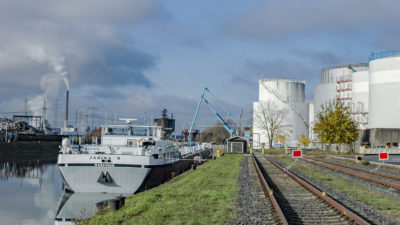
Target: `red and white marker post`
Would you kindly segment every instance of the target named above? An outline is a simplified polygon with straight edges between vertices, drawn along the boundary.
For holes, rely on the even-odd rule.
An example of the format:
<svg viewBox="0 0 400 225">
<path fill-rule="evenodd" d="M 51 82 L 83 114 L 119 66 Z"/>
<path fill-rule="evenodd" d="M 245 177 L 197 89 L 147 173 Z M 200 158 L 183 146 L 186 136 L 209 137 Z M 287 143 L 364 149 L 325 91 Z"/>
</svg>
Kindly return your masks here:
<svg viewBox="0 0 400 225">
<path fill-rule="evenodd" d="M 389 160 L 389 153 L 385 152 L 383 153 L 379 153 L 379 158 L 380 162 L 382 159 L 384 161 L 385 160 Z"/>
<path fill-rule="evenodd" d="M 379 161 L 382 161 L 383 164 L 386 160 L 389 160 L 389 153 L 387 152 L 383 152 L 379 153 Z M 372 170 L 370 170 L 374 172 L 379 171 L 377 170 L 381 167 L 381 163 L 378 167 Z"/>
<path fill-rule="evenodd" d="M 292 150 L 292 158 L 294 159 L 293 163 L 285 168 L 283 169 L 288 170 L 295 164 L 295 163 L 297 160 L 297 158 L 302 158 L 303 154 L 302 156 L 302 151 L 300 147 L 299 146 L 297 150 Z"/>
<path fill-rule="evenodd" d="M 296 150 L 292 150 L 292 158 L 294 159 L 298 158 L 302 158 L 302 150 L 300 149 Z"/>
</svg>

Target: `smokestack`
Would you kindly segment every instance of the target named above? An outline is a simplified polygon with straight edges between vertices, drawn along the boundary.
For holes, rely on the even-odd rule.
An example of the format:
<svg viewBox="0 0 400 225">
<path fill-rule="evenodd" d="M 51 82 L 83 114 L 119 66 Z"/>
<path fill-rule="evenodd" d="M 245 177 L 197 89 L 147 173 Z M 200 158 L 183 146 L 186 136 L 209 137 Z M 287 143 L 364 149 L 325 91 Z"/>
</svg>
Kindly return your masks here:
<svg viewBox="0 0 400 225">
<path fill-rule="evenodd" d="M 67 128 L 68 126 L 68 116 L 69 100 L 69 90 L 67 90 L 66 93 L 66 100 L 65 115 L 64 124 L 64 128 Z"/>
</svg>

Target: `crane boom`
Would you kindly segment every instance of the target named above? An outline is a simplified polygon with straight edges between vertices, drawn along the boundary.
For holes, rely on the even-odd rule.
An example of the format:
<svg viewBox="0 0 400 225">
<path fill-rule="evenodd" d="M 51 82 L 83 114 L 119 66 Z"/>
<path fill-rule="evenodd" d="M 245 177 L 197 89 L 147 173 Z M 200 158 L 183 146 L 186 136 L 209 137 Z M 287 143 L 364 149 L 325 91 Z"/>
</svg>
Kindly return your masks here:
<svg viewBox="0 0 400 225">
<path fill-rule="evenodd" d="M 202 100 L 203 101 L 204 101 L 216 115 L 216 116 L 218 119 L 223 125 L 225 129 L 229 132 L 230 136 L 233 136 L 234 133 L 230 126 L 227 123 L 222 117 L 209 102 L 205 97 L 205 93 L 206 91 L 212 95 L 217 101 L 218 103 L 228 115 L 229 116 L 230 116 L 229 112 L 225 109 L 215 96 L 209 89 L 205 87 L 203 90 L 201 97 L 196 110 L 195 115 L 192 122 L 189 132 L 188 138 L 190 143 L 194 142 L 193 141 L 191 136 L 193 128 L 197 118 L 198 112 L 200 108 Z"/>
</svg>

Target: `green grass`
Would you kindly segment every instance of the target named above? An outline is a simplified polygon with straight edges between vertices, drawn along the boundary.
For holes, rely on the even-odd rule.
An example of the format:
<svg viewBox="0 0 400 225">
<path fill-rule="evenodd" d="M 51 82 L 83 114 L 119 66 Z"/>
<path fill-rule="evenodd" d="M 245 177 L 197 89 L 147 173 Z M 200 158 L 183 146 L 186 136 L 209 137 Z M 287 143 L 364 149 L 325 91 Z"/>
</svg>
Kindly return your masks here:
<svg viewBox="0 0 400 225">
<path fill-rule="evenodd" d="M 238 189 L 237 180 L 240 170 L 240 162 L 244 159 L 244 155 L 226 154 L 224 156 L 200 166 L 195 170 L 191 170 L 158 187 L 152 189 L 132 196 L 126 199 L 125 207 L 115 212 L 109 212 L 107 207 L 104 211 L 99 211 L 90 219 L 82 222 L 81 224 L 225 224 L 235 219 L 236 202 L 238 195 Z"/>
<path fill-rule="evenodd" d="M 393 218 L 396 222 L 400 222 L 400 199 L 395 199 L 390 196 L 386 195 L 376 192 L 374 192 L 363 186 L 355 183 L 350 182 L 344 179 L 321 171 L 309 166 L 297 162 L 291 167 L 313 178 L 314 179 L 319 180 L 329 186 L 345 194 L 351 198 L 355 200 L 359 201 L 381 211 L 385 215 Z M 279 160 L 287 164 L 292 164 L 293 159 L 286 157 L 275 157 Z"/>
</svg>

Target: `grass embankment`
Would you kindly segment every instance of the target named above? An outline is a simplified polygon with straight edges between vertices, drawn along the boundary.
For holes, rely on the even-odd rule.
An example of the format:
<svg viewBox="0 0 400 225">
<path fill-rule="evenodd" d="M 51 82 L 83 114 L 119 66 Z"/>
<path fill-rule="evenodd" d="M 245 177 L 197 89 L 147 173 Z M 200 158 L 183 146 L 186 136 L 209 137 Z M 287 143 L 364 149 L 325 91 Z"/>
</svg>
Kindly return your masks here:
<svg viewBox="0 0 400 225">
<path fill-rule="evenodd" d="M 90 219 L 82 222 L 81 224 L 224 224 L 235 219 L 235 206 L 238 195 L 237 177 L 240 171 L 240 163 L 244 157 L 243 155 L 236 155 L 226 154 L 223 157 L 210 161 L 204 165 L 197 167 L 197 170 L 191 170 L 156 188 L 131 196 L 126 199 L 125 207 L 115 212 L 109 212 L 107 208 L 103 211 L 99 211 Z"/>
<path fill-rule="evenodd" d="M 358 201 L 363 202 L 363 203 L 381 211 L 383 214 L 392 218 L 398 222 L 400 222 L 400 199 L 395 199 L 390 196 L 369 190 L 369 189 L 361 185 L 354 183 L 348 181 L 342 178 L 321 171 L 309 166 L 297 162 L 291 167 L 309 176 L 324 183 L 329 186 L 345 194 L 351 198 Z M 293 163 L 293 159 L 286 157 L 274 157 L 279 160 L 289 165 Z"/>
</svg>

